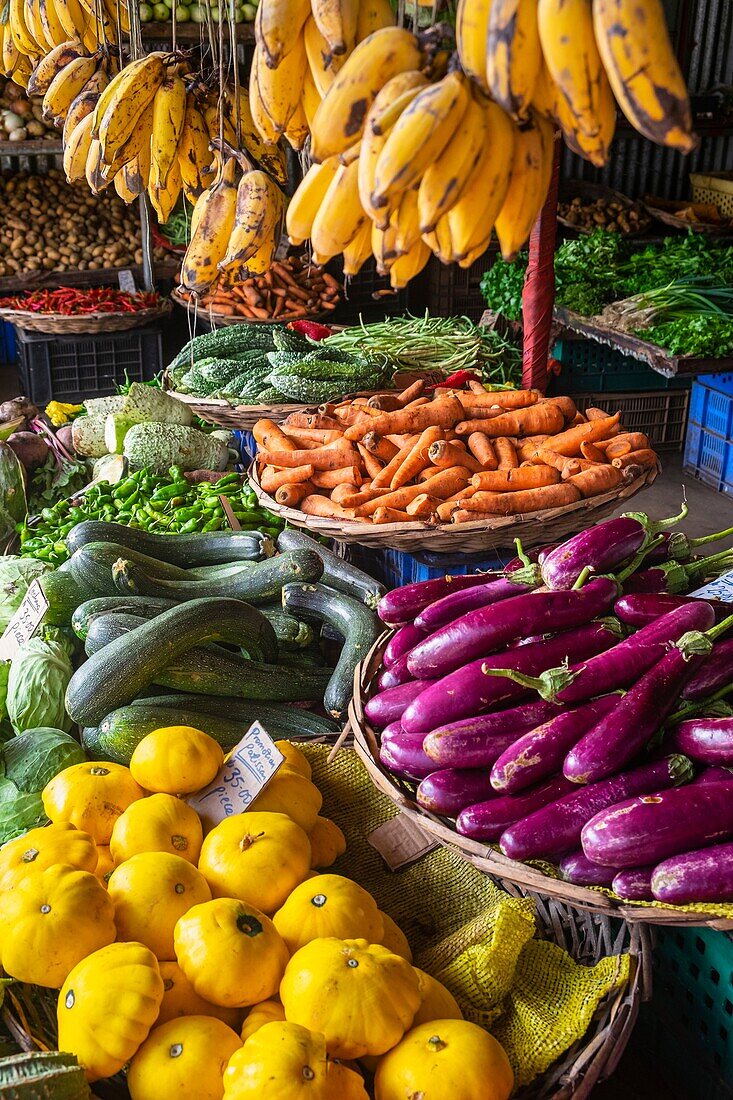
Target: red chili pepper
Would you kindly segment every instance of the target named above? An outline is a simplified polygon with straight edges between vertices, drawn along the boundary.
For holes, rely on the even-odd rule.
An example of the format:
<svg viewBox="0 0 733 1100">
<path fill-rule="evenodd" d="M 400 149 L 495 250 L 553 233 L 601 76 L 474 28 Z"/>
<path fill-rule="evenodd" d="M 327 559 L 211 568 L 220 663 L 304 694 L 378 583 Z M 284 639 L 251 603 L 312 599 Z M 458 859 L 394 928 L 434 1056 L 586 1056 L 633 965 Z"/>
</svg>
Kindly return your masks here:
<svg viewBox="0 0 733 1100">
<path fill-rule="evenodd" d="M 463 369 L 453 373 L 441 382 L 433 385 L 425 386 L 426 390 L 431 391 L 440 388 L 453 388 L 457 389 L 465 387 L 469 381 L 481 381 L 480 377 L 474 371 Z"/>
<path fill-rule="evenodd" d="M 333 331 L 330 327 L 312 321 L 304 320 L 289 322 L 287 328 L 293 331 L 317 341 L 322 340 L 332 335 Z"/>
</svg>

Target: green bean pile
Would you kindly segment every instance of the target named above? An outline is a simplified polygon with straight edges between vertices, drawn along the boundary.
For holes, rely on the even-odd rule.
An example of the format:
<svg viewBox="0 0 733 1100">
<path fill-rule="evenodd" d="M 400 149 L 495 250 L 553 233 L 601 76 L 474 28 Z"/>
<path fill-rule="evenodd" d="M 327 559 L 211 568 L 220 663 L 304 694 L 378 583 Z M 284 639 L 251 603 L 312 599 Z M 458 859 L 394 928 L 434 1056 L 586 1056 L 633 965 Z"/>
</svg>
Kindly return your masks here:
<svg viewBox="0 0 733 1100">
<path fill-rule="evenodd" d="M 226 497 L 243 530 L 259 529 L 275 539 L 284 526 L 276 516 L 259 506 L 255 493 L 237 472 L 225 474 L 216 482 L 203 482 L 193 485 L 184 479 L 181 468 L 173 466 L 165 475 L 155 474 L 146 468 L 137 471 L 115 485 L 103 481 L 91 486 L 85 494 L 73 501 L 66 499 L 42 510 L 38 522 L 20 524 L 21 555 L 35 557 L 57 567 L 69 558 L 65 538 L 74 526 L 86 520 L 113 522 L 159 534 L 171 534 L 215 531 L 227 528 L 227 521 L 219 496 Z"/>
<path fill-rule="evenodd" d="M 496 386 L 513 387 L 521 382 L 521 352 L 493 330 L 475 325 L 468 317 L 433 317 L 426 311 L 424 317 L 404 316 L 370 324 L 361 323 L 328 337 L 322 344 L 351 352 L 384 355 L 395 369 L 419 370 L 436 369 L 449 374 L 461 370 L 472 370 L 481 376 L 483 382 Z"/>
</svg>

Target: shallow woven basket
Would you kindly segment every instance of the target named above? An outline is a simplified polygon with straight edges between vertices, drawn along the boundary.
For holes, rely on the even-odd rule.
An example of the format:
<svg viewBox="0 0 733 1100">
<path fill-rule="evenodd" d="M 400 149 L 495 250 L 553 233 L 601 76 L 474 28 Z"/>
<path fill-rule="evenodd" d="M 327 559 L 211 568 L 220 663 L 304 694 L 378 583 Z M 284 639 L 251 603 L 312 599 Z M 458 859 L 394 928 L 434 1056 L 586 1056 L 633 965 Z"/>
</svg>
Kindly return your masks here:
<svg viewBox="0 0 733 1100">
<path fill-rule="evenodd" d="M 370 695 L 371 684 L 383 669 L 382 656 L 391 633 L 386 633 L 375 645 L 356 671 L 353 699 L 349 709 L 349 722 L 356 749 L 378 790 L 385 794 L 416 824 L 440 843 L 459 853 L 480 870 L 495 877 L 504 884 L 512 883 L 555 900 L 598 914 L 623 917 L 626 921 L 660 925 L 707 926 L 724 930 L 733 929 L 733 919 L 715 913 L 712 905 L 698 907 L 700 911 L 677 907 L 665 907 L 658 903 L 645 905 L 625 902 L 604 891 L 568 883 L 545 872 L 537 867 L 510 859 L 487 844 L 472 840 L 457 833 L 450 819 L 438 817 L 422 809 L 415 800 L 415 784 L 402 780 L 388 772 L 379 761 L 379 736 L 365 717 L 364 705 Z"/>
<path fill-rule="evenodd" d="M 172 309 L 170 302 L 167 301 L 156 307 L 128 313 L 110 313 L 102 312 L 68 316 L 59 314 L 44 314 L 20 310 L 0 309 L 0 318 L 20 329 L 58 335 L 97 333 L 123 331 L 139 328 L 166 317 Z"/>
<path fill-rule="evenodd" d="M 624 501 L 653 482 L 658 472 L 657 467 L 650 470 L 621 489 L 578 501 L 568 506 L 519 515 L 455 524 L 432 524 L 418 520 L 408 523 L 378 524 L 311 516 L 300 511 L 280 505 L 261 488 L 256 461 L 250 468 L 250 481 L 261 504 L 291 525 L 337 541 L 378 548 L 390 548 L 409 553 L 422 550 L 447 553 L 478 553 L 495 548 L 509 548 L 519 536 L 525 548 L 562 541 L 608 516 Z"/>
<path fill-rule="evenodd" d="M 277 423 L 281 422 L 292 412 L 301 411 L 308 407 L 302 404 L 262 405 L 242 405 L 234 406 L 222 399 L 206 399 L 178 392 L 170 388 L 170 378 L 164 373 L 163 380 L 163 389 L 171 396 L 187 405 L 197 417 L 208 423 L 232 430 L 251 430 L 259 419 L 267 418 Z"/>
<path fill-rule="evenodd" d="M 171 292 L 171 298 L 192 317 L 208 321 L 213 329 L 237 324 L 254 325 L 275 325 L 286 322 L 293 318 L 286 318 L 284 322 L 280 322 L 278 318 L 264 319 L 250 318 L 221 314 L 210 308 L 202 306 L 197 310 L 194 304 L 175 289 Z M 325 310 L 300 316 L 296 320 L 315 321 L 323 319 L 326 315 Z"/>
</svg>

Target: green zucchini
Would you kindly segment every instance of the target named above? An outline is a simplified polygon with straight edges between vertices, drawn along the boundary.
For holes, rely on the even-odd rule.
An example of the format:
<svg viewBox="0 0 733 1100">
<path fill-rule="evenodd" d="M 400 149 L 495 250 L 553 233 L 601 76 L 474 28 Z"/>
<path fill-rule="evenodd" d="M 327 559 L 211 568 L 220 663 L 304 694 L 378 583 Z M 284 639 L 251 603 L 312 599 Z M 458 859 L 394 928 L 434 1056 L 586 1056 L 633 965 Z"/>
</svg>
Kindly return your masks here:
<svg viewBox="0 0 733 1100">
<path fill-rule="evenodd" d="M 376 615 L 361 603 L 343 594 L 318 584 L 292 583 L 283 588 L 283 606 L 285 610 L 297 616 L 326 623 L 344 637 L 344 645 L 324 696 L 324 706 L 327 712 L 337 718 L 343 717 L 353 694 L 353 683 L 356 667 L 366 655 L 383 630 Z"/>
<path fill-rule="evenodd" d="M 321 583 L 356 599 L 374 610 L 386 592 L 385 586 L 363 571 L 316 542 L 302 531 L 293 528 L 284 530 L 277 539 L 278 549 L 282 552 L 304 549 L 310 549 L 319 554 L 323 563 L 323 571 Z"/>
<path fill-rule="evenodd" d="M 175 695 L 151 699 L 136 700 L 134 704 L 117 710 L 104 717 L 97 729 L 85 729 L 83 737 L 85 748 L 89 740 L 91 754 L 97 758 L 128 765 L 134 749 L 144 736 L 156 729 L 175 724 L 189 725 L 208 733 L 227 751 L 237 744 L 255 721 L 259 721 L 272 738 L 318 738 L 333 734 L 338 729 L 331 720 L 293 706 L 202 696 Z"/>
<path fill-rule="evenodd" d="M 74 1055 L 50 1051 L 34 1051 L 3 1057 L 0 1061 L 0 1095 L 6 1100 L 86 1100 L 92 1095 L 83 1069 Z"/>
<path fill-rule="evenodd" d="M 70 555 L 89 542 L 112 542 L 182 568 L 232 563 L 236 561 L 257 561 L 273 556 L 275 549 L 273 541 L 260 531 L 218 532 L 169 535 L 157 535 L 118 524 L 89 520 L 79 524 L 70 531 L 65 540 Z"/>
<path fill-rule="evenodd" d="M 116 612 L 124 612 L 136 615 L 142 618 L 149 619 L 177 605 L 177 601 L 139 597 L 123 596 L 119 594 L 111 596 L 88 599 L 74 610 L 71 621 L 72 628 L 79 639 L 86 640 L 90 622 L 95 616 Z"/>
<path fill-rule="evenodd" d="M 42 575 L 38 579 L 40 585 L 49 606 L 44 615 L 44 623 L 57 626 L 67 626 L 71 621 L 73 613 L 78 606 L 89 596 L 72 576 L 68 560 L 56 570 Z"/>
<path fill-rule="evenodd" d="M 210 579 L 192 579 L 188 575 L 185 580 L 161 579 L 156 571 L 144 567 L 137 561 L 120 559 L 112 568 L 118 591 L 132 594 L 176 599 L 183 601 L 201 598 L 226 597 L 253 603 L 266 603 L 278 596 L 285 585 L 293 582 L 318 580 L 323 570 L 322 559 L 317 552 L 305 549 L 284 553 L 247 569 L 236 575 Z"/>
<path fill-rule="evenodd" d="M 76 581 L 89 597 L 111 596 L 120 593 L 114 581 L 113 566 L 120 560 L 136 562 L 157 578 L 170 580 L 185 581 L 189 578 L 188 571 L 115 543 L 102 541 L 87 543 L 74 552 L 69 561 L 70 572 Z"/>
<path fill-rule="evenodd" d="M 106 714 L 129 703 L 169 665 L 191 648 L 219 641 L 245 647 L 254 659 L 271 662 L 277 659 L 277 642 L 272 625 L 255 609 L 239 600 L 210 598 L 190 600 L 165 612 L 117 639 L 87 660 L 73 675 L 66 692 L 66 709 L 72 720 L 82 726 L 96 726 Z"/>
<path fill-rule="evenodd" d="M 181 655 L 156 676 L 154 682 L 161 686 L 184 692 L 207 694 L 283 702 L 288 701 L 320 701 L 330 679 L 330 670 L 321 668 L 297 668 L 261 663 L 227 651 L 220 646 L 195 647 Z M 92 655 L 112 642 L 140 626 L 143 620 L 136 616 L 123 614 L 109 614 L 96 616 L 90 624 L 86 641 L 86 655 Z"/>
</svg>

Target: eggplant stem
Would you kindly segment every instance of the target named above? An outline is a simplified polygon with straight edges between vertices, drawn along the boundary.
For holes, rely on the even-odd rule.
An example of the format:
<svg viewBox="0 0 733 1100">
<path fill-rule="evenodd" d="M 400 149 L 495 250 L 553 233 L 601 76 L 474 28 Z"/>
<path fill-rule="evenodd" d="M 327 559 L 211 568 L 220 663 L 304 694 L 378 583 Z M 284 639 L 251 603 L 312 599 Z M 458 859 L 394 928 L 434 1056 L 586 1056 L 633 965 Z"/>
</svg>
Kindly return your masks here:
<svg viewBox="0 0 733 1100">
<path fill-rule="evenodd" d="M 658 533 L 669 529 L 686 518 L 689 510 L 686 500 L 684 500 L 681 506 L 681 510 L 676 516 L 656 521 L 651 521 L 645 513 L 624 513 L 624 518 L 631 518 L 635 519 L 642 524 L 651 536 Z"/>
<path fill-rule="evenodd" d="M 689 545 L 692 547 L 696 547 L 708 543 L 720 540 L 729 536 L 733 535 L 733 527 L 728 528 L 728 529 L 705 536 L 696 538 L 689 540 Z"/>
<path fill-rule="evenodd" d="M 729 549 L 701 559 L 689 562 L 682 566 L 689 578 L 699 573 L 705 573 L 711 570 L 717 570 L 716 576 L 725 571 L 728 566 L 733 566 L 733 550 Z M 718 567 L 722 565 L 722 569 Z"/>
<path fill-rule="evenodd" d="M 650 552 L 663 541 L 663 536 L 659 534 L 644 543 L 640 549 L 628 565 L 619 573 L 614 576 L 617 581 L 620 585 L 631 576 L 639 567 Z"/>
<path fill-rule="evenodd" d="M 588 578 L 593 572 L 593 568 L 589 566 L 585 566 L 570 590 L 573 591 L 581 589 L 586 582 Z"/>
<path fill-rule="evenodd" d="M 558 693 L 571 684 L 578 673 L 570 673 L 567 664 L 547 670 L 538 677 L 531 676 L 512 669 L 491 669 L 482 664 L 482 673 L 489 676 L 499 676 L 507 678 L 518 684 L 530 690 L 535 690 L 544 701 L 555 702 Z"/>
<path fill-rule="evenodd" d="M 710 640 L 714 640 L 733 626 L 733 614 L 724 619 L 719 623 L 715 624 L 711 629 L 707 631 L 705 636 Z"/>
<path fill-rule="evenodd" d="M 519 558 L 525 567 L 529 567 L 533 564 L 524 550 L 521 540 L 518 536 L 514 541 L 518 559 Z"/>
</svg>

